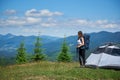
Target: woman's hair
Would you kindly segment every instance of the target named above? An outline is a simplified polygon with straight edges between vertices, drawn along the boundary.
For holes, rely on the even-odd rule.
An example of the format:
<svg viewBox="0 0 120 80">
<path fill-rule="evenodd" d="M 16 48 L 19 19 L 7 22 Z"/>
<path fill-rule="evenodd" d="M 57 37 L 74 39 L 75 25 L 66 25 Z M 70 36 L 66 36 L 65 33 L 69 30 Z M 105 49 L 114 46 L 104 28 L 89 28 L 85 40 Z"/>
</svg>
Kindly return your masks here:
<svg viewBox="0 0 120 80">
<path fill-rule="evenodd" d="M 78 31 L 78 34 L 82 35 L 80 36 L 83 37 L 83 35 L 82 31 Z M 78 39 L 80 38 L 79 36 Z"/>
</svg>

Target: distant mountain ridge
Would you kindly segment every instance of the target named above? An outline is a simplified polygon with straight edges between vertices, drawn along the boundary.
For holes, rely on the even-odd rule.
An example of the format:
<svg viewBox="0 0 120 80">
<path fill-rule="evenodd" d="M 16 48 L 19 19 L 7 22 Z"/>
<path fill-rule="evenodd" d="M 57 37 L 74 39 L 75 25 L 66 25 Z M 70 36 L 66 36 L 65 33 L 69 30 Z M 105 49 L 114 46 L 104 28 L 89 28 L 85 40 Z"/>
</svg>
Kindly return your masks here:
<svg viewBox="0 0 120 80">
<path fill-rule="evenodd" d="M 2 35 L 0 33 L 0 56 L 7 56 L 5 57 L 15 56 L 16 52 L 16 48 L 17 49 L 21 41 L 24 41 L 25 43 L 25 47 L 27 48 L 27 52 L 29 53 L 33 53 L 34 44 L 36 39 L 36 36 L 18 36 L 10 34 Z M 103 43 L 111 42 L 120 43 L 120 32 L 116 32 L 112 33 L 113 32 L 100 31 L 102 32 L 92 33 L 88 34 L 90 35 L 90 51 L 91 51 L 100 45 L 105 44 Z M 56 56 L 58 52 L 59 52 L 61 47 L 61 43 L 63 42 L 63 38 L 55 37 L 54 37 L 43 35 L 44 36 L 40 36 L 42 40 L 42 46 L 44 50 L 44 53 L 48 55 L 49 56 Z M 73 36 L 66 37 L 67 44 L 69 45 L 70 49 L 71 52 L 74 53 L 75 53 L 76 44 L 77 36 L 77 35 Z"/>
<path fill-rule="evenodd" d="M 9 33 L 9 34 L 4 35 L 0 35 L 0 56 L 8 56 L 6 57 L 10 56 L 14 56 L 16 54 L 16 50 L 19 46 L 19 45 L 23 40 L 25 43 L 25 47 L 27 48 L 27 52 L 29 53 L 33 53 L 32 49 L 34 48 L 34 44 L 37 36 L 24 36 L 20 35 L 20 36 L 13 35 Z M 56 40 L 60 38 L 58 37 L 54 37 L 43 35 L 40 36 L 42 44 L 43 45 Z"/>
</svg>

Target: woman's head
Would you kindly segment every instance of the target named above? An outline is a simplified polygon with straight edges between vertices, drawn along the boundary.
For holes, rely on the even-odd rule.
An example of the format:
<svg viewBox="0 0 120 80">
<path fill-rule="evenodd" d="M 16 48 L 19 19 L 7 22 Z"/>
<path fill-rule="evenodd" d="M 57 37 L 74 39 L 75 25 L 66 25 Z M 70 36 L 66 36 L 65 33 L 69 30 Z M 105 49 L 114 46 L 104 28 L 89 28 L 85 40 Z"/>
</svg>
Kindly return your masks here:
<svg viewBox="0 0 120 80">
<path fill-rule="evenodd" d="M 83 35 L 82 31 L 78 31 L 78 37 L 83 37 Z"/>
</svg>

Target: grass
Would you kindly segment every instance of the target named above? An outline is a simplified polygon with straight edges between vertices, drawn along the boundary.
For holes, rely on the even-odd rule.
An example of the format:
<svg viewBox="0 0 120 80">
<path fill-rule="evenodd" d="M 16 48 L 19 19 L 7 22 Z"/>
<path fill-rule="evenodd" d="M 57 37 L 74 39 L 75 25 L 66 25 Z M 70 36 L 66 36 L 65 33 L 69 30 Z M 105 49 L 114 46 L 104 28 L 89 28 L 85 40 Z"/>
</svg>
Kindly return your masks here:
<svg viewBox="0 0 120 80">
<path fill-rule="evenodd" d="M 82 68 L 79 68 L 79 63 L 74 62 L 68 63 L 63 63 L 53 62 L 44 61 L 40 62 L 29 63 L 18 65 L 13 65 L 4 67 L 0 67 L 0 80 L 79 80 L 83 79 L 94 80 L 102 79 L 103 80 L 103 79 L 112 80 L 120 80 L 120 71 L 113 70 L 101 69 Z"/>
</svg>

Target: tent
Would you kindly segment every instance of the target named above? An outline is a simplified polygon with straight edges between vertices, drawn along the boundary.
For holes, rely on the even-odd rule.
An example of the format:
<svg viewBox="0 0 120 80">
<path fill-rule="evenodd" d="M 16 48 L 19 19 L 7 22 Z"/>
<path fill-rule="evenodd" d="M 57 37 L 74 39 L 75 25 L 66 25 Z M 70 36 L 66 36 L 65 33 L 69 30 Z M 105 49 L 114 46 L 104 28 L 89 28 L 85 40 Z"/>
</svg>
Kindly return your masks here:
<svg viewBox="0 0 120 80">
<path fill-rule="evenodd" d="M 120 69 L 120 47 L 116 46 L 118 45 L 106 44 L 108 45 L 101 46 L 96 49 L 92 54 L 91 52 L 91 55 L 87 58 L 86 63 L 85 65 L 89 67 L 96 67 L 105 68 L 109 68 Z"/>
</svg>

